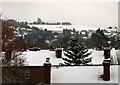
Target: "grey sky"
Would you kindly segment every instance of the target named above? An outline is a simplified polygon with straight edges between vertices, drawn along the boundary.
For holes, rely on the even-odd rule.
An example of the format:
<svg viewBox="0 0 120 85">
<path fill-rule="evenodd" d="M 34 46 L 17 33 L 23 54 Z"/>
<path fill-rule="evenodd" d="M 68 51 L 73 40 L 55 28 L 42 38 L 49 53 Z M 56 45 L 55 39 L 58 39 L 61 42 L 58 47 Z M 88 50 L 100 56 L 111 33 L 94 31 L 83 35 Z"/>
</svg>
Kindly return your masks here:
<svg viewBox="0 0 120 85">
<path fill-rule="evenodd" d="M 73 24 L 75 25 L 88 26 L 102 26 L 100 27 L 107 26 L 118 26 L 118 3 L 116 2 L 97 2 L 93 1 L 89 2 L 68 2 L 61 1 L 63 2 L 58 2 L 52 1 L 54 2 L 3 2 L 2 4 L 3 18 L 14 18 L 14 19 L 22 21 L 22 20 L 27 21 L 29 22 L 34 21 L 39 17 L 40 18 L 44 21 L 53 22 L 58 21 L 62 22 L 63 21 L 69 21 Z"/>
</svg>

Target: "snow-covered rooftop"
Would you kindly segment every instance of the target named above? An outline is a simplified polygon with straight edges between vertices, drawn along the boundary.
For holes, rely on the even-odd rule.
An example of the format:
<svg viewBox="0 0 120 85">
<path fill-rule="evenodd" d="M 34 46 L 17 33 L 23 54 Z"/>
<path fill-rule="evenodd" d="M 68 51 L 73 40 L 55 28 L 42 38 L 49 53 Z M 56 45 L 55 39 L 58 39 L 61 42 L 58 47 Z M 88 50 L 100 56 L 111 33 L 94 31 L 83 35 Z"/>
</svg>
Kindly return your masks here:
<svg viewBox="0 0 120 85">
<path fill-rule="evenodd" d="M 43 50 L 39 51 L 31 51 L 23 52 L 23 57 L 24 55 L 27 59 L 25 60 L 28 62 L 29 66 L 42 66 L 46 59 L 46 57 L 50 57 L 50 61 L 52 64 L 53 65 L 59 65 L 59 63 L 63 61 L 61 58 L 56 58 L 55 53 L 55 51 Z"/>
<path fill-rule="evenodd" d="M 27 59 L 25 60 L 28 62 L 29 66 L 39 66 L 43 65 L 44 61 L 45 63 L 46 57 L 50 57 L 50 61 L 52 64 L 53 65 L 59 65 L 59 63 L 63 63 L 64 62 L 62 58 L 56 58 L 55 53 L 55 51 L 43 50 L 39 51 L 29 51 L 23 52 L 23 57 L 24 55 Z M 88 57 L 93 57 L 92 62 L 90 63 L 97 64 L 101 64 L 103 60 L 103 52 L 101 51 L 99 52 L 95 50 L 91 50 L 93 51 L 91 55 Z M 64 55 L 64 51 L 62 51 L 62 57 L 66 57 Z"/>
<path fill-rule="evenodd" d="M 75 67 L 61 67 L 57 69 L 53 68 L 52 70 L 51 81 L 53 83 L 118 83 L 118 66 L 111 66 L 110 71 L 110 81 L 103 81 L 103 79 L 98 77 L 103 74 L 103 66 L 77 66 Z"/>
<path fill-rule="evenodd" d="M 103 81 L 103 79 L 98 77 L 103 74 L 103 66 L 70 66 L 56 67 L 52 67 L 51 72 L 51 83 L 118 83 L 118 65 L 111 65 L 110 68 L 110 81 Z M 59 65 L 59 63 L 65 62 L 61 59 L 63 58 L 56 58 L 55 53 L 55 51 L 43 50 L 39 51 L 29 51 L 23 52 L 23 54 L 27 59 L 28 62 L 30 66 L 36 66 L 36 65 L 38 66 L 43 65 L 44 61 L 45 62 L 46 57 L 50 57 L 50 61 L 52 64 L 53 65 Z M 89 49 L 89 52 L 92 51 L 92 54 L 88 57 L 93 57 L 92 60 L 92 64 L 102 64 L 104 58 L 103 51 L 98 51 L 91 49 Z M 117 62 L 117 56 L 119 52 L 119 50 L 115 50 L 114 47 L 111 51 L 111 58 L 113 63 L 116 64 Z M 62 57 L 66 57 L 64 55 L 64 50 L 62 53 Z"/>
<path fill-rule="evenodd" d="M 50 61 L 52 64 L 53 65 L 59 65 L 59 63 L 63 63 L 64 62 L 62 58 L 56 58 L 55 53 L 55 51 L 45 50 L 41 50 L 39 51 L 29 51 L 23 52 L 23 57 L 24 55 L 27 59 L 25 60 L 28 62 L 29 66 L 42 66 L 46 59 L 46 57 L 50 57 Z M 89 52 L 92 52 L 90 56 L 89 54 L 89 57 L 92 57 L 92 61 L 91 64 L 102 64 L 104 57 L 104 52 L 102 51 L 98 51 L 91 49 L 89 49 Z M 112 61 L 117 63 L 117 59 L 116 54 L 117 51 L 114 49 L 112 49 L 111 52 L 111 58 L 114 60 Z M 62 57 L 67 57 L 64 55 L 64 51 L 62 51 Z"/>
</svg>

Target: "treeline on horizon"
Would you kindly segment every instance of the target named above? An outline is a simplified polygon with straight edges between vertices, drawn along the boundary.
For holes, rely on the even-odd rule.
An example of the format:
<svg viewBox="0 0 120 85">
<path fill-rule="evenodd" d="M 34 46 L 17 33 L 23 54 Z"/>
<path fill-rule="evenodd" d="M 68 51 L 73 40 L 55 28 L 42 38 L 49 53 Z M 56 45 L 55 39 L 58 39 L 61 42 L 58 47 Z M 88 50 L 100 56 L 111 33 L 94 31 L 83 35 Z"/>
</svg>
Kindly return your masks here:
<svg viewBox="0 0 120 85">
<path fill-rule="evenodd" d="M 8 19 L 7 21 L 3 20 L 4 21 L 8 23 L 9 23 L 9 27 L 5 25 L 4 24 L 3 30 L 7 29 L 8 30 L 9 30 L 10 25 L 11 27 L 12 25 L 15 29 L 14 30 L 18 29 L 17 32 L 23 36 L 17 36 L 17 37 L 13 34 L 15 33 L 13 32 L 10 34 L 15 36 L 13 37 L 16 38 L 20 41 L 20 45 L 22 48 L 26 48 L 27 49 L 33 47 L 38 47 L 44 49 L 48 49 L 52 46 L 54 47 L 58 45 L 59 45 L 63 48 L 66 48 L 68 45 L 70 39 L 73 38 L 77 38 L 81 44 L 82 42 L 86 47 L 91 48 L 102 46 L 103 46 L 109 41 L 110 41 L 110 45 L 114 47 L 120 45 L 119 38 L 120 37 L 114 36 L 106 36 L 104 32 L 107 30 L 102 30 L 98 28 L 99 29 L 94 32 L 93 31 L 90 37 L 89 34 L 91 32 L 88 32 L 84 30 L 84 32 L 85 34 L 80 33 L 74 29 L 72 30 L 66 29 L 68 28 L 64 29 L 63 28 L 63 33 L 59 33 L 46 30 L 48 29 L 42 30 L 36 27 L 29 27 L 27 22 L 18 22 L 14 20 Z M 7 35 L 10 33 L 2 33 Z M 21 28 L 25 28 L 24 30 Z M 30 29 L 32 30 L 27 30 Z M 6 31 L 8 32 L 10 31 Z M 84 38 L 85 37 L 87 38 Z"/>
<path fill-rule="evenodd" d="M 62 22 L 45 22 L 40 19 L 39 17 L 37 20 L 29 23 L 30 22 L 24 21 L 18 21 L 14 19 L 7 19 L 7 23 L 8 22 L 12 25 L 16 27 L 21 27 L 25 28 L 28 27 L 28 24 L 35 25 L 72 25 L 71 22 L 64 21 Z"/>
</svg>

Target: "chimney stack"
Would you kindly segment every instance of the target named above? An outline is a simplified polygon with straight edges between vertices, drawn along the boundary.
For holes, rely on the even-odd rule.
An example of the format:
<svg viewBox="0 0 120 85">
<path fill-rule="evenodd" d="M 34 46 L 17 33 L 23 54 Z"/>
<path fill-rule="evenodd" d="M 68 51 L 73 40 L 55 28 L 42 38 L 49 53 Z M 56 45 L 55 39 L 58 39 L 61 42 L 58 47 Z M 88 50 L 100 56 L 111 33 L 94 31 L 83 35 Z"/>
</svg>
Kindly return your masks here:
<svg viewBox="0 0 120 85">
<path fill-rule="evenodd" d="M 105 81 L 109 81 L 110 79 L 110 59 L 105 59 L 103 62 L 103 80 Z"/>
<path fill-rule="evenodd" d="M 55 51 L 56 53 L 56 57 L 58 58 L 62 58 L 62 49 L 61 48 L 57 48 Z"/>
</svg>

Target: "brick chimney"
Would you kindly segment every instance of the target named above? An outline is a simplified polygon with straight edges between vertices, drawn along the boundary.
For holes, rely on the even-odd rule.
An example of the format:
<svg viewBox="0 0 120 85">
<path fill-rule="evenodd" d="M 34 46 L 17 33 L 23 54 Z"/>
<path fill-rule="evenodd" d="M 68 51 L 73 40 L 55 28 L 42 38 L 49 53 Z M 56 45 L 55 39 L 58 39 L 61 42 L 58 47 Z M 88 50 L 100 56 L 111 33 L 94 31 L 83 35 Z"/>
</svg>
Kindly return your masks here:
<svg viewBox="0 0 120 85">
<path fill-rule="evenodd" d="M 43 66 L 44 66 L 44 80 L 45 84 L 51 84 L 51 63 L 49 62 L 50 58 L 48 57 L 47 56 L 46 61 Z"/>
<path fill-rule="evenodd" d="M 61 48 L 57 48 L 55 51 L 56 57 L 58 58 L 62 58 L 62 49 Z"/>
<path fill-rule="evenodd" d="M 103 62 L 103 80 L 105 81 L 109 81 L 110 79 L 110 59 L 105 59 Z"/>
</svg>

